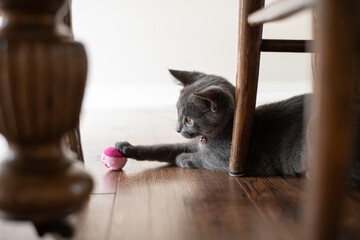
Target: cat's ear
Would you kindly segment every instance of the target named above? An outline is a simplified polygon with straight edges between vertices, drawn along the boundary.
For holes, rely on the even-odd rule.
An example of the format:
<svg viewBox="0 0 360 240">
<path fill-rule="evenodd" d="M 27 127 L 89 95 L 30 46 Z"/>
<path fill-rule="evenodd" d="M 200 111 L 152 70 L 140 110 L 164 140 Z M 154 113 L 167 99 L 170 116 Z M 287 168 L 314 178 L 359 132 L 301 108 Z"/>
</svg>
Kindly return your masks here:
<svg viewBox="0 0 360 240">
<path fill-rule="evenodd" d="M 194 93 L 192 95 L 199 98 L 207 101 L 210 102 L 210 107 L 211 111 L 216 112 L 217 112 L 219 107 L 225 104 L 229 104 L 233 102 L 233 97 L 232 95 L 221 88 L 216 86 L 211 86 L 200 92 Z"/>
<path fill-rule="evenodd" d="M 177 80 L 184 86 L 189 85 L 193 83 L 202 77 L 204 74 L 199 72 L 193 71 L 184 71 L 168 69 L 168 70 L 173 77 Z"/>
</svg>

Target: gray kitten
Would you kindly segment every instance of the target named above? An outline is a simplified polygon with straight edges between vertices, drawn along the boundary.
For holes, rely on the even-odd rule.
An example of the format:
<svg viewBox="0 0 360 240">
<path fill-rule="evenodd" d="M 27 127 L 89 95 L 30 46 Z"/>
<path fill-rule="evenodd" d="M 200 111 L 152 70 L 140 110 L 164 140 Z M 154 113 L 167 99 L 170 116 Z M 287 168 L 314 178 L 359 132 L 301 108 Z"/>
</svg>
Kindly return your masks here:
<svg viewBox="0 0 360 240">
<path fill-rule="evenodd" d="M 148 146 L 134 146 L 126 142 L 119 142 L 114 146 L 127 157 L 139 160 L 154 160 L 174 163 L 180 167 L 191 168 L 200 168 L 228 172 L 231 146 L 234 110 L 235 89 L 233 85 L 222 77 L 196 72 L 169 70 L 172 75 L 183 85 L 177 105 L 178 117 L 176 131 L 186 138 L 191 140 L 187 143 L 158 145 Z M 309 118 L 304 112 L 304 108 L 310 100 L 311 95 L 300 95 L 283 101 L 261 106 L 256 109 L 246 172 L 247 176 L 272 176 L 276 175 L 289 176 L 301 176 L 307 169 L 305 135 L 304 130 Z M 359 164 L 351 174 L 359 181 Z"/>
</svg>

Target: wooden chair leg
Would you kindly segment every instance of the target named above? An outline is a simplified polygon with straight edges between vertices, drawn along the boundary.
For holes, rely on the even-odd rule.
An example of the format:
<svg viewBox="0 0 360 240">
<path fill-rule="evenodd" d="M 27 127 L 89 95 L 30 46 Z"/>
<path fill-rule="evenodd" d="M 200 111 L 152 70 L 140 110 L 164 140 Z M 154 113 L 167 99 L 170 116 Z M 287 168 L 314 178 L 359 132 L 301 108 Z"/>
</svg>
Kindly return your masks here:
<svg viewBox="0 0 360 240">
<path fill-rule="evenodd" d="M 67 135 L 67 139 L 70 150 L 77 154 L 77 159 L 83 162 L 84 162 L 83 152 L 81 142 L 81 136 L 79 126 L 79 122 L 76 127 L 71 130 Z"/>
<path fill-rule="evenodd" d="M 315 152 L 311 159 L 314 166 L 307 210 L 306 226 L 307 234 L 304 239 L 318 240 L 329 239 L 338 239 L 337 234 L 344 184 L 344 180 L 351 153 L 351 149 L 353 138 L 353 128 L 354 124 L 353 111 L 354 82 L 359 78 L 360 50 L 358 43 L 360 39 L 360 23 L 358 19 L 360 12 L 360 2 L 356 0 L 337 1 L 333 0 L 320 0 L 320 32 L 319 36 L 320 44 L 320 76 L 316 91 L 314 113 L 319 114 L 315 126 L 317 130 L 314 149 Z"/>
<path fill-rule="evenodd" d="M 239 26 L 238 61 L 236 82 L 235 103 L 232 143 L 229 171 L 230 175 L 236 176 L 240 176 L 244 174 L 251 135 L 252 125 L 254 116 L 257 90 L 260 58 L 260 52 L 262 37 L 262 25 L 254 27 L 250 26 L 247 21 L 248 15 L 264 6 L 264 0 L 240 0 L 239 7 Z"/>
</svg>

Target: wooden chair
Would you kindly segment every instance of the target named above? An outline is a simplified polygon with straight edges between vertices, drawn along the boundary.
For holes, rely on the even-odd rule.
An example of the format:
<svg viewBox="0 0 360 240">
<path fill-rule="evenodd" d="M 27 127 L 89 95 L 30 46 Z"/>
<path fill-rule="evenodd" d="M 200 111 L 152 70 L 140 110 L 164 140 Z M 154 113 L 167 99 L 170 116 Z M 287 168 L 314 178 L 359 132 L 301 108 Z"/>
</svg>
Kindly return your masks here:
<svg viewBox="0 0 360 240">
<path fill-rule="evenodd" d="M 312 4 L 312 1 L 306 0 L 306 2 L 302 0 L 290 0 L 290 5 L 286 0 L 281 2 L 282 4 L 275 3 L 268 8 L 258 12 L 249 17 L 250 14 L 260 9 L 264 6 L 264 0 L 240 0 L 239 23 L 239 30 L 238 59 L 236 83 L 235 108 L 232 146 L 229 173 L 234 176 L 241 176 L 245 174 L 247 156 L 249 148 L 249 143 L 254 115 L 257 91 L 260 57 L 260 52 L 296 52 L 300 53 L 313 51 L 313 42 L 309 40 L 280 40 L 262 39 L 262 24 L 269 21 L 283 18 L 293 13 L 301 10 Z M 257 26 L 251 26 L 248 22 L 248 16 L 251 23 Z M 288 6 L 283 8 L 284 3 Z"/>
<path fill-rule="evenodd" d="M 360 2 L 356 0 L 318 0 L 315 7 L 320 17 L 317 47 L 320 59 L 319 76 L 317 81 L 313 106 L 313 113 L 318 116 L 314 121 L 315 136 L 312 156 L 308 156 L 314 163 L 307 204 L 305 208 L 304 235 L 299 237 L 303 239 L 314 239 L 319 240 L 336 239 L 344 187 L 344 180 L 352 149 L 354 117 L 353 109 L 353 101 L 354 93 L 358 91 L 360 60 L 360 22 L 358 18 L 360 11 Z M 239 50 L 236 95 L 236 109 L 234 119 L 234 127 L 232 153 L 230 163 L 230 175 L 244 175 L 252 122 L 254 117 L 260 51 L 282 51 L 302 52 L 312 45 L 309 41 L 270 41 L 261 39 L 262 23 L 283 18 L 310 6 L 314 6 L 315 1 L 303 0 L 282 0 L 262 10 L 264 0 L 240 0 L 239 37 Z M 253 28 L 247 21 L 257 26 Z"/>
</svg>

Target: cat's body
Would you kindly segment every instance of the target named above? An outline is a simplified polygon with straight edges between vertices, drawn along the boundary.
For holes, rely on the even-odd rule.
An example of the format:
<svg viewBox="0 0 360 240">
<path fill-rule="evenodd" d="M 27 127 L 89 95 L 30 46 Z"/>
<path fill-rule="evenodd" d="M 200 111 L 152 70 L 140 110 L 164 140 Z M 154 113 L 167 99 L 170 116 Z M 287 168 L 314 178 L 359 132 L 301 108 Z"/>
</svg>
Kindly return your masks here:
<svg viewBox="0 0 360 240">
<path fill-rule="evenodd" d="M 232 135 L 235 94 L 235 89 L 233 85 L 221 77 L 195 72 L 187 72 L 170 70 L 171 74 L 184 85 L 177 104 L 178 114 L 178 121 L 176 130 L 185 137 L 191 139 L 188 143 L 158 145 L 148 146 L 133 146 L 126 142 L 116 142 L 116 148 L 122 152 L 125 156 L 139 160 L 154 160 L 174 163 L 180 167 L 195 168 L 201 168 L 219 171 L 228 172 Z M 306 154 L 305 129 L 308 119 L 304 109 L 311 97 L 310 95 L 301 95 L 279 102 L 261 106 L 256 109 L 246 171 L 246 175 L 253 176 L 271 176 L 275 175 L 290 176 L 299 176 L 307 170 Z M 358 160 L 355 167 L 350 174 L 353 182 L 358 182 L 352 185 L 359 185 L 360 165 Z"/>
<path fill-rule="evenodd" d="M 256 109 L 255 114 L 249 154 L 249 159 L 246 170 L 247 174 L 255 176 L 274 175 L 297 176 L 302 174 L 307 170 L 306 158 L 305 127 L 308 121 L 307 115 L 304 110 L 308 104 L 310 95 L 299 95 L 286 100 L 261 106 Z"/>
</svg>

